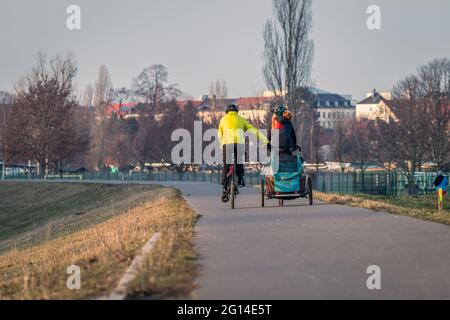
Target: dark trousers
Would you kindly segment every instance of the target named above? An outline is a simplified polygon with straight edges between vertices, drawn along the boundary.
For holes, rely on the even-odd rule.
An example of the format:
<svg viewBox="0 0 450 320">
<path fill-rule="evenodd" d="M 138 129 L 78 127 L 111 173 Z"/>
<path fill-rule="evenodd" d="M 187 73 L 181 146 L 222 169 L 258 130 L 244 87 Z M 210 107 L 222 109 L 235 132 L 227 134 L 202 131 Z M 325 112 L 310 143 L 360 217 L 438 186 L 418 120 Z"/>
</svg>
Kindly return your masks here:
<svg viewBox="0 0 450 320">
<path fill-rule="evenodd" d="M 224 166 L 222 176 L 222 186 L 228 186 L 232 177 L 229 173 L 232 165 L 234 165 L 234 159 L 238 160 L 237 161 L 237 165 L 236 172 L 238 179 L 243 179 L 245 172 L 244 168 L 245 152 L 245 145 L 239 144 L 231 144 L 223 146 L 223 162 Z"/>
</svg>

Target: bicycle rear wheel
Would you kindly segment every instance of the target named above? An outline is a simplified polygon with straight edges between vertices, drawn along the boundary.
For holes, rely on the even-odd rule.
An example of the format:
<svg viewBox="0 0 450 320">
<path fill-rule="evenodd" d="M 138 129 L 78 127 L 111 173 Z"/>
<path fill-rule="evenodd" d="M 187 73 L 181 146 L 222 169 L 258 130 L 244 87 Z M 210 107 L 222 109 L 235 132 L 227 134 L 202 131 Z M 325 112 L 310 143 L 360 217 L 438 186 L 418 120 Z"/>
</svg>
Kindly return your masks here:
<svg viewBox="0 0 450 320">
<path fill-rule="evenodd" d="M 235 165 L 233 171 L 232 175 L 231 184 L 230 190 L 231 190 L 230 194 L 231 200 L 231 209 L 235 209 L 235 203 L 237 190 L 236 187 L 236 179 L 237 181 L 236 174 L 236 167 Z"/>
<path fill-rule="evenodd" d="M 314 204 L 313 187 L 312 179 L 309 176 L 308 178 L 307 184 L 308 190 L 308 198 L 310 206 L 312 206 Z"/>
</svg>

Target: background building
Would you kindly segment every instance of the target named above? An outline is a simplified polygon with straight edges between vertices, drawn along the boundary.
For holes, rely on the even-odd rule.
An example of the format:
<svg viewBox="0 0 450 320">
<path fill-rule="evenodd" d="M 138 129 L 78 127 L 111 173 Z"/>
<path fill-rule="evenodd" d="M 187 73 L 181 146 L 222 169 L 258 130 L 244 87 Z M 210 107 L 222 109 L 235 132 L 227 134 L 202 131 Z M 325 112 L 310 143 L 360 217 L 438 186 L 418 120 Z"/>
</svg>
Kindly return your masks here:
<svg viewBox="0 0 450 320">
<path fill-rule="evenodd" d="M 328 92 L 317 88 L 310 88 L 310 90 L 315 96 L 314 102 L 314 106 L 317 110 L 320 126 L 326 129 L 335 129 L 338 123 L 354 119 L 355 115 L 355 108 L 352 103 L 352 95 L 341 95 L 333 93 Z"/>
<path fill-rule="evenodd" d="M 367 93 L 367 98 L 361 101 L 356 104 L 356 119 L 366 119 L 372 121 L 382 120 L 383 121 L 388 122 L 390 117 L 393 116 L 391 109 L 392 105 L 391 94 L 388 92 L 383 92 L 379 93 L 374 89 L 372 93 Z"/>
</svg>

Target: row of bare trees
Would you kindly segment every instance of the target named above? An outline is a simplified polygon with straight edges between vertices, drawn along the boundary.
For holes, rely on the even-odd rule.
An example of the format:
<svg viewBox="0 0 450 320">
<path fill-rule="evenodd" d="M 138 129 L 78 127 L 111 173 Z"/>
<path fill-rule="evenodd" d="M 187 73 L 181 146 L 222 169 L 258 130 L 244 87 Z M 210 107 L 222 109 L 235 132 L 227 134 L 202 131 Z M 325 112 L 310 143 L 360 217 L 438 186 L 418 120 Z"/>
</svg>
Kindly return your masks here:
<svg viewBox="0 0 450 320">
<path fill-rule="evenodd" d="M 28 163 L 39 164 L 39 173 L 45 176 L 49 171 L 62 173 L 68 168 L 78 168 L 83 167 L 93 171 L 108 170 L 111 165 L 125 170 L 132 164 L 139 164 L 142 171 L 149 162 L 170 163 L 170 155 L 173 144 L 170 140 L 172 131 L 182 128 L 192 131 L 197 114 L 192 104 L 179 106 L 175 98 L 181 93 L 177 86 L 168 82 L 168 72 L 163 65 L 155 65 L 147 68 L 133 80 L 132 89 L 124 88 L 114 89 L 108 69 L 104 66 L 100 67 L 95 86 L 89 85 L 81 97 L 82 106 L 75 95 L 73 81 L 77 72 L 77 64 L 71 55 L 49 59 L 43 54 L 39 54 L 38 62 L 16 86 L 14 96 L 6 92 L 0 92 L 1 121 L 0 132 L 0 158 L 7 163 Z M 138 98 L 137 117 L 123 117 L 122 113 L 110 107 L 114 103 L 120 106 Z M 178 170 L 186 170 L 172 164 Z"/>
<path fill-rule="evenodd" d="M 394 164 L 408 176 L 411 180 L 410 186 L 413 187 L 412 179 L 417 171 L 422 169 L 423 163 L 428 162 L 433 164 L 436 170 L 443 169 L 450 169 L 450 59 L 444 58 L 434 60 L 418 68 L 417 72 L 399 81 L 393 89 L 393 99 L 390 104 L 390 113 L 389 121 L 369 121 L 365 119 L 356 119 L 350 122 L 339 124 L 333 134 L 334 138 L 332 142 L 335 160 L 342 163 L 348 161 L 355 162 L 363 173 L 370 163 L 381 163 Z"/>
</svg>

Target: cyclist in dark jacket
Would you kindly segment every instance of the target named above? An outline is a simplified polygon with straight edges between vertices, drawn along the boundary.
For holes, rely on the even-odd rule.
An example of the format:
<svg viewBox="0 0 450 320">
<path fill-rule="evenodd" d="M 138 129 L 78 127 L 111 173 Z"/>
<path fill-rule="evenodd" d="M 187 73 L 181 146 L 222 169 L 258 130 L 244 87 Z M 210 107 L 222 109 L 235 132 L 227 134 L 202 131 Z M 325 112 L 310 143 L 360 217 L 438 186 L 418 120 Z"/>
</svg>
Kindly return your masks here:
<svg viewBox="0 0 450 320">
<path fill-rule="evenodd" d="M 274 115 L 272 119 L 271 127 L 268 131 L 268 139 L 271 143 L 272 135 L 272 130 L 279 130 L 279 143 L 278 147 L 282 150 L 283 149 L 287 150 L 296 146 L 297 146 L 297 138 L 295 130 L 293 125 L 291 121 L 292 115 L 284 106 L 280 106 L 273 111 Z"/>
<path fill-rule="evenodd" d="M 293 155 L 294 148 L 297 148 L 297 138 L 295 130 L 291 120 L 292 120 L 292 113 L 285 108 L 284 106 L 280 106 L 273 110 L 274 115 L 272 118 L 271 126 L 268 131 L 269 147 L 272 143 L 272 130 L 279 130 L 279 143 L 274 142 L 274 145 L 279 148 L 279 156 L 285 155 L 289 156 Z M 268 175 L 266 178 L 266 189 L 268 195 L 273 194 L 275 186 L 275 181 L 273 175 Z M 302 190 L 304 190 L 305 181 L 301 181 Z M 301 149 L 296 149 L 299 151 Z"/>
</svg>

